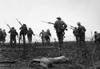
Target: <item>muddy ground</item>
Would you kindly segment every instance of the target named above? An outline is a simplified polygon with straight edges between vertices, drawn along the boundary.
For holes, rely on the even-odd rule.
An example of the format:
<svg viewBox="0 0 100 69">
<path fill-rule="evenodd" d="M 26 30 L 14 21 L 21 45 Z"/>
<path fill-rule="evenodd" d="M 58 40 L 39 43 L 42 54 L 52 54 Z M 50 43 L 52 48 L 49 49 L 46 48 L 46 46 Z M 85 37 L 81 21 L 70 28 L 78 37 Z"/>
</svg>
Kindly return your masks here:
<svg viewBox="0 0 100 69">
<path fill-rule="evenodd" d="M 29 62 L 34 58 L 43 57 L 57 57 L 62 55 L 66 55 L 66 57 L 70 58 L 70 59 L 72 62 L 72 64 L 62 64 L 64 63 L 60 64 L 54 64 L 54 67 L 50 68 L 51 69 L 95 69 L 100 67 L 100 57 L 99 59 L 100 51 L 100 45 L 97 45 L 92 42 L 86 42 L 86 45 L 81 46 L 77 44 L 74 42 L 64 42 L 63 49 L 59 50 L 58 48 L 58 44 L 56 43 L 52 43 L 49 45 L 45 44 L 45 45 L 40 44 L 42 43 L 25 44 L 25 51 L 23 51 L 24 49 L 24 45 L 22 44 L 20 45 L 18 44 L 15 46 L 16 45 L 10 46 L 10 44 L 0 45 L 0 69 L 45 69 L 43 68 L 42 67 L 38 65 L 34 65 L 31 67 L 28 66 Z"/>
</svg>

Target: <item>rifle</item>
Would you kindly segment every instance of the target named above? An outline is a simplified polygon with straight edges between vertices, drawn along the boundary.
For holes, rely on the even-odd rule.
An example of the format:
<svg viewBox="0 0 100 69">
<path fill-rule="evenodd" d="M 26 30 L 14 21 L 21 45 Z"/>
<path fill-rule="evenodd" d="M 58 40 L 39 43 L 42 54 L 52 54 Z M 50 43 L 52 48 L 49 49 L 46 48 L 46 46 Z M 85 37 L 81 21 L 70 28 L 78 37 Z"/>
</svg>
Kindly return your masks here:
<svg viewBox="0 0 100 69">
<path fill-rule="evenodd" d="M 21 26 L 22 26 L 21 22 L 16 18 L 16 19 Z"/>
<path fill-rule="evenodd" d="M 4 22 L 9 28 L 10 29 L 12 28 L 8 25 L 10 24 L 7 24 L 4 20 Z"/>
<path fill-rule="evenodd" d="M 50 22 L 42 21 L 42 22 L 50 24 L 53 24 L 54 26 L 54 23 Z M 69 29 L 64 29 L 67 31 Z"/>
<path fill-rule="evenodd" d="M 69 28 L 74 30 L 75 27 L 69 24 L 66 24 L 70 26 Z M 53 24 L 54 26 L 54 23 L 50 22 L 42 21 L 42 22 L 50 24 Z"/>
<path fill-rule="evenodd" d="M 51 22 L 41 21 L 42 22 L 50 24 L 54 24 L 53 25 L 55 24 Z"/>
</svg>

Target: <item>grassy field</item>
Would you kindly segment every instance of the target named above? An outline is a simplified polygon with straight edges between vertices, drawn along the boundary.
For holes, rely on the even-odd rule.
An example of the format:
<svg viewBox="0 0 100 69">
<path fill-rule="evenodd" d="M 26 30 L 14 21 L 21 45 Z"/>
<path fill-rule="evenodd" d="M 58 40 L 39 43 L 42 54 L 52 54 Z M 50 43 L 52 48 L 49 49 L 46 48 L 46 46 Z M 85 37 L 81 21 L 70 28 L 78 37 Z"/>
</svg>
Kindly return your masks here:
<svg viewBox="0 0 100 69">
<path fill-rule="evenodd" d="M 25 47 L 26 48 L 24 52 L 23 51 L 23 47 L 24 47 L 22 43 L 21 45 L 17 44 L 16 46 L 10 46 L 9 44 L 1 45 L 0 46 L 0 69 L 43 69 L 42 67 L 38 66 L 29 67 L 28 65 L 30 61 L 34 58 L 39 57 L 55 57 L 63 55 L 67 55 L 65 56 L 71 59 L 70 60 L 74 63 L 70 64 L 54 64 L 54 67 L 49 69 L 93 69 L 100 66 L 99 55 L 100 55 L 100 45 L 95 44 L 92 42 L 86 42 L 86 43 L 85 47 L 84 45 L 80 46 L 75 42 L 64 42 L 63 49 L 61 50 L 58 49 L 58 44 L 56 43 L 51 43 L 50 45 L 44 44 L 46 45 L 43 45 L 40 43 L 26 44 Z"/>
</svg>

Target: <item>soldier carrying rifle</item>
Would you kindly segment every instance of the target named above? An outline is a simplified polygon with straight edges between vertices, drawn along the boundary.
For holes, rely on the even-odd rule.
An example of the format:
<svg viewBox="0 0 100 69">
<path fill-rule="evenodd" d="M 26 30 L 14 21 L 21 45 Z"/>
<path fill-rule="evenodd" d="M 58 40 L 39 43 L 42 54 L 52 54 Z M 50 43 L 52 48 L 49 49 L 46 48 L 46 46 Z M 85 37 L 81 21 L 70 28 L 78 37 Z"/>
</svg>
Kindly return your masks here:
<svg viewBox="0 0 100 69">
<path fill-rule="evenodd" d="M 64 34 L 65 36 L 65 30 L 69 30 L 65 28 L 67 28 L 67 26 L 64 21 L 61 21 L 63 20 L 59 17 L 56 18 L 58 19 L 54 22 L 56 23 L 41 21 L 49 24 L 53 24 L 56 31 L 57 37 L 58 37 L 59 45 L 59 49 L 61 49 L 63 44 Z"/>
<path fill-rule="evenodd" d="M 20 20 L 19 22 L 18 19 L 16 19 L 21 26 L 20 29 L 20 38 L 19 39 L 21 39 L 22 36 L 23 38 L 23 43 L 26 43 L 25 37 L 27 33 L 27 28 L 26 24 L 21 24 Z M 18 41 L 20 42 L 20 40 Z"/>
<path fill-rule="evenodd" d="M 59 17 L 58 16 L 56 22 L 55 20 L 54 28 L 56 29 L 56 33 L 58 38 L 59 44 L 59 49 L 61 49 L 63 44 L 63 38 L 65 34 L 65 29 L 66 31 L 67 26 L 64 21 L 61 21 L 63 20 Z"/>
</svg>

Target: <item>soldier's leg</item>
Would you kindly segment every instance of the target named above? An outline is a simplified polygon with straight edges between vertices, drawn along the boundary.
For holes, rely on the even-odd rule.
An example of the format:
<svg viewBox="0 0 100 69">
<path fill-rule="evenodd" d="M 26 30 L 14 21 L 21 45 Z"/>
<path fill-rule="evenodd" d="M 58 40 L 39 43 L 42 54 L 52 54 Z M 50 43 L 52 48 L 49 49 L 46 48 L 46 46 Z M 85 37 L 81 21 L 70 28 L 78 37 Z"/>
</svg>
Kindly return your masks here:
<svg viewBox="0 0 100 69">
<path fill-rule="evenodd" d="M 26 43 L 25 38 L 25 34 L 23 34 L 23 43 L 25 44 Z"/>
<path fill-rule="evenodd" d="M 31 43 L 31 40 L 29 36 L 28 39 L 28 43 Z"/>
<path fill-rule="evenodd" d="M 59 37 L 59 47 L 62 48 L 63 42 L 63 36 L 60 32 Z"/>
<path fill-rule="evenodd" d="M 76 41 L 78 44 L 78 36 L 76 36 Z"/>
<path fill-rule="evenodd" d="M 14 43 L 16 46 L 16 36 L 14 39 Z"/>
<path fill-rule="evenodd" d="M 50 44 L 50 37 L 48 37 L 48 44 Z"/>
<path fill-rule="evenodd" d="M 12 37 L 10 37 L 10 44 L 12 47 L 12 41 L 13 43 Z"/>
<path fill-rule="evenodd" d="M 30 43 L 32 43 L 32 37 L 30 37 Z"/>
</svg>

